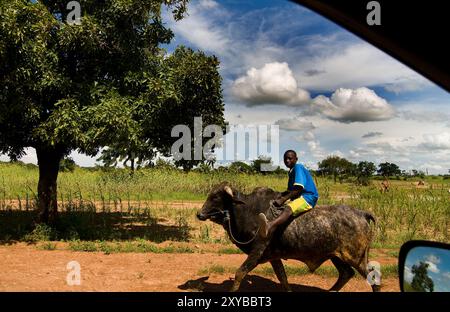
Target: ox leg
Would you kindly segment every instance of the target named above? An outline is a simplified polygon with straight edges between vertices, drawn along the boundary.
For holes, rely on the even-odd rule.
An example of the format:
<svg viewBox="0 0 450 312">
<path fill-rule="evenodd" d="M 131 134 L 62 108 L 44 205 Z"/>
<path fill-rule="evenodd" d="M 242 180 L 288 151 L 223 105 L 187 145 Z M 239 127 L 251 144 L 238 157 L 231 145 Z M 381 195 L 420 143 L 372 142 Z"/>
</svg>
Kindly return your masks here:
<svg viewBox="0 0 450 312">
<path fill-rule="evenodd" d="M 284 266 L 281 259 L 271 260 L 270 262 L 274 271 L 284 290 L 290 292 L 292 291 L 288 283 L 287 276 L 285 271 Z"/>
<path fill-rule="evenodd" d="M 242 281 L 247 274 L 257 266 L 260 259 L 268 243 L 266 242 L 265 242 L 256 247 L 256 249 L 251 253 L 250 253 L 248 257 L 240 267 L 237 271 L 235 275 L 235 279 L 232 287 L 230 291 L 234 292 L 238 290 Z"/>
<path fill-rule="evenodd" d="M 339 275 L 338 279 L 334 285 L 330 289 L 330 291 L 339 291 L 354 275 L 355 274 L 353 268 L 338 257 L 334 257 L 330 259 L 337 269 L 339 273 Z"/>
<path fill-rule="evenodd" d="M 240 267 L 237 271 L 235 275 L 235 279 L 232 287 L 230 291 L 234 292 L 238 290 L 242 281 L 247 274 L 256 267 L 258 263 L 259 257 L 255 257 L 249 256 L 246 260 Z"/>
</svg>

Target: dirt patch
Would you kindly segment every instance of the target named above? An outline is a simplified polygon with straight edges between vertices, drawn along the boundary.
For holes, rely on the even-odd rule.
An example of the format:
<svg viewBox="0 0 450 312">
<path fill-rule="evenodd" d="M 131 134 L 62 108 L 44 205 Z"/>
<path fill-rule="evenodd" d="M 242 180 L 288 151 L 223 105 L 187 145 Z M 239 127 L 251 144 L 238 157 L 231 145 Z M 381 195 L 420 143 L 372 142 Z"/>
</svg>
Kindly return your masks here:
<svg viewBox="0 0 450 312">
<path fill-rule="evenodd" d="M 76 252 L 64 250 L 56 250 L 52 251 L 38 250 L 33 246 L 22 244 L 7 246 L 0 246 L 0 265 L 2 269 L 0 276 L 0 291 L 129 291 L 133 292 L 150 291 L 228 291 L 232 283 L 233 273 L 216 274 L 218 273 L 202 274 L 202 270 L 212 266 L 237 267 L 243 262 L 246 256 L 242 254 L 226 254 L 202 253 L 180 254 L 128 253 L 106 254 L 99 252 Z M 308 274 L 301 276 L 290 276 L 289 281 L 294 291 L 324 291 L 332 286 L 336 278 L 319 276 L 314 274 Z M 241 287 L 241 291 L 280 291 L 279 283 L 274 276 L 250 274 Z M 77 261 L 81 267 L 81 286 L 67 286 L 66 278 L 69 271 L 66 267 L 70 261 Z M 354 278 L 341 290 L 351 292 L 370 291 L 371 289 L 367 282 L 361 278 Z M 383 280 L 382 291 L 399 291 L 397 278 L 387 278 Z M 295 261 L 291 260 L 284 262 L 290 266 L 302 265 Z"/>
</svg>

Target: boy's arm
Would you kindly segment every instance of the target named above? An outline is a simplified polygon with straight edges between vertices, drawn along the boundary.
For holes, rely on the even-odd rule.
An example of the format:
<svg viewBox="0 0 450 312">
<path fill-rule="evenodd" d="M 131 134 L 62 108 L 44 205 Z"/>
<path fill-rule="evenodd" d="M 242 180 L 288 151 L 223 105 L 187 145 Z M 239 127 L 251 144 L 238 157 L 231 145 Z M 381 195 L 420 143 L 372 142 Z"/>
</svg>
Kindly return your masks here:
<svg viewBox="0 0 450 312">
<path fill-rule="evenodd" d="M 303 187 L 299 185 L 295 185 L 294 188 L 295 189 L 291 191 L 287 191 L 283 192 L 281 197 L 274 201 L 274 204 L 277 206 L 282 206 L 287 200 L 299 197 L 302 191 L 303 191 Z"/>
</svg>

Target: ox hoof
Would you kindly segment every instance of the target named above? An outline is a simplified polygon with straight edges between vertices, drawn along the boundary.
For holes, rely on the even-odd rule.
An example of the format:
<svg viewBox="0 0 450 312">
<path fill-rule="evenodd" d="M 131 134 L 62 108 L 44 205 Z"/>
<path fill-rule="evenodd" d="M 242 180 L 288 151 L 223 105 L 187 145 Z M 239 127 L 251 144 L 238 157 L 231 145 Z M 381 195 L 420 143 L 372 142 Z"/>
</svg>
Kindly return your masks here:
<svg viewBox="0 0 450 312">
<path fill-rule="evenodd" d="M 260 223 L 259 234 L 262 238 L 267 238 L 268 234 L 268 221 L 266 217 L 263 213 L 261 213 L 258 215 L 259 223 Z"/>
</svg>

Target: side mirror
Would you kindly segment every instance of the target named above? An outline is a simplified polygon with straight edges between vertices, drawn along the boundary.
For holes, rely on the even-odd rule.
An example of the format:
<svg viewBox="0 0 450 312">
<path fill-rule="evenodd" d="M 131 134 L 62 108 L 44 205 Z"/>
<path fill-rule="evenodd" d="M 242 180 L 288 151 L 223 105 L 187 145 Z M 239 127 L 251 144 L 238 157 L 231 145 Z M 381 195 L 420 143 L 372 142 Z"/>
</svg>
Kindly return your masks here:
<svg viewBox="0 0 450 312">
<path fill-rule="evenodd" d="M 427 241 L 408 241 L 401 247 L 399 255 L 399 276 L 400 288 L 402 292 L 450 292 L 450 244 Z"/>
</svg>

